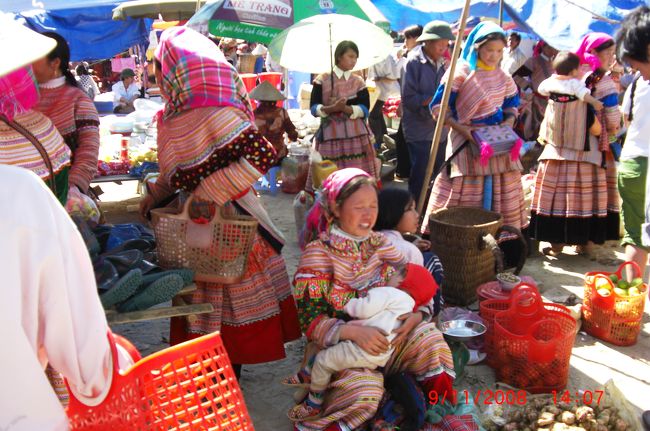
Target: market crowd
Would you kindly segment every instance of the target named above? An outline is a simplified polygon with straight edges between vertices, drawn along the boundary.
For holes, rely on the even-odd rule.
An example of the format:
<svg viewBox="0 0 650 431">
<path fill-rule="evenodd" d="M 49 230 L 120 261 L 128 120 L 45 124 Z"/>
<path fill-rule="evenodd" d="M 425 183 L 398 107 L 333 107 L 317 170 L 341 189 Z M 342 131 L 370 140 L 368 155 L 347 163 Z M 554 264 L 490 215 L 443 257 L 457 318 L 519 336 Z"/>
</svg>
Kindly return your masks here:
<svg viewBox="0 0 650 431">
<path fill-rule="evenodd" d="M 549 243 L 542 253 L 557 257 L 569 245 L 588 255 L 593 245 L 620 238 L 622 222 L 627 259 L 646 267 L 648 247 L 643 243 L 648 147 L 647 143 L 650 9 L 641 7 L 626 19 L 618 36 L 589 32 L 572 51 L 560 51 L 540 40 L 528 58 L 519 47 L 522 37 L 487 20 L 473 27 L 464 41 L 454 75 L 450 75 L 450 55 L 455 37 L 449 23 L 436 21 L 403 29 L 400 49 L 366 71 L 354 71 L 360 52 L 353 40 L 335 46 L 333 71 L 314 76 L 309 112 L 320 121 L 313 148 L 339 168 L 323 180 L 303 227 L 301 259 L 291 280 L 281 253 L 285 240 L 251 186 L 285 157 L 284 132 L 292 141 L 297 135 L 285 110 L 275 105 L 285 96 L 274 87 L 261 85 L 249 96 L 236 69 L 237 45 L 229 38 L 216 43 L 189 28 L 175 27 L 164 31 L 153 56 L 153 77 L 164 104 L 155 117 L 160 175 L 148 188 L 139 210 L 145 219 L 153 209 L 169 204 L 176 195 L 187 198 L 190 217 L 197 221 L 217 212 L 254 218 L 258 222 L 244 274 L 237 283 L 198 282 L 190 302 L 212 304 L 215 311 L 171 324 L 173 344 L 219 331 L 238 376 L 242 366 L 285 358 L 284 343 L 305 336 L 308 342 L 303 363 L 284 383 L 304 390 L 298 404 L 288 412 L 296 430 L 390 429 L 391 423 L 421 421 L 420 412 L 405 417 L 384 402 L 387 389 L 396 402 L 416 406 L 418 394 L 451 392 L 456 375 L 452 353 L 435 322 L 445 272 L 424 235 L 432 211 L 459 206 L 479 207 L 501 214 L 505 224 L 520 229 L 526 238 Z M 67 378 L 71 390 L 78 399 L 101 400 L 111 385 L 112 360 L 107 327 L 86 245 L 64 208 L 70 199 L 92 194 L 100 143 L 98 114 L 92 99 L 100 91 L 87 64 L 76 65 L 76 78 L 70 71 L 70 52 L 66 41 L 54 32 L 41 35 L 8 23 L 0 32 L 21 32 L 28 42 L 21 57 L 0 46 L 7 64 L 0 67 L 0 161 L 0 165 L 2 215 L 0 248 L 9 297 L 2 301 L 2 343 L 14 346 L 3 367 L 7 390 L 0 392 L 0 406 L 13 412 L 20 429 L 65 429 L 65 415 L 43 371 L 47 364 Z M 150 80 L 125 67 L 112 87 L 115 113 L 128 114 Z M 408 180 L 408 191 L 383 186 L 377 151 L 388 134 L 396 142 L 397 176 Z M 531 207 L 526 206 L 521 175 L 535 175 Z M 137 360 L 122 339 L 119 366 L 125 368 Z M 401 121 L 397 130 L 387 128 L 384 114 L 394 108 Z M 437 154 L 430 153 L 437 122 L 445 126 Z M 366 78 L 375 82 L 378 95 L 372 109 Z M 507 235 L 499 239 L 506 254 L 518 252 Z M 415 205 L 422 194 L 427 200 L 421 225 Z M 314 194 L 315 165 L 310 165 L 306 189 Z M 429 157 L 434 157 L 434 177 L 425 178 Z M 268 55 L 263 70 L 279 68 Z M 450 94 L 448 105 L 442 106 L 445 90 Z M 254 110 L 251 97 L 261 103 Z"/>
</svg>

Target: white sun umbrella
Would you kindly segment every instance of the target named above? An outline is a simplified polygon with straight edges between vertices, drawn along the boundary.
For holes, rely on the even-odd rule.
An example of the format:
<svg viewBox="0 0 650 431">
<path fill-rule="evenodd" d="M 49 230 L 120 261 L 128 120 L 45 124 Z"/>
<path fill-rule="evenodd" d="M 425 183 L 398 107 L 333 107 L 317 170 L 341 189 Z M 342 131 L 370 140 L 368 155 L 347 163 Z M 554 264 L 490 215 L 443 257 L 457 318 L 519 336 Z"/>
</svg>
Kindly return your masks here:
<svg viewBox="0 0 650 431">
<path fill-rule="evenodd" d="M 393 46 L 392 38 L 383 30 L 370 22 L 349 15 L 335 14 L 323 14 L 307 18 L 289 27 L 277 35 L 271 42 L 269 46 L 269 52 L 272 58 L 282 66 L 290 70 L 313 73 L 330 72 L 334 64 L 333 57 L 335 48 L 342 40 L 351 40 L 359 47 L 359 55 L 355 70 L 365 69 L 383 60 L 391 53 Z"/>
</svg>

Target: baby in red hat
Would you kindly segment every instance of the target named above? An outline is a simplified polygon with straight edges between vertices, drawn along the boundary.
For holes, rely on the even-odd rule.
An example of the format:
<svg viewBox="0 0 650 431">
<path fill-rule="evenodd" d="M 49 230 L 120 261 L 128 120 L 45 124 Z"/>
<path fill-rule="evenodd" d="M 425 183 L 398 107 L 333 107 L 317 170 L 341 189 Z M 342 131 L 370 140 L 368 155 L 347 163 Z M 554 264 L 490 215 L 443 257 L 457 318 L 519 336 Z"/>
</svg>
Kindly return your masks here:
<svg viewBox="0 0 650 431">
<path fill-rule="evenodd" d="M 408 263 L 402 270 L 397 271 L 388 283 L 393 286 L 377 287 L 370 289 L 365 297 L 350 299 L 343 308 L 346 314 L 353 318 L 350 324 L 376 327 L 386 334 L 390 342 L 396 337 L 394 331 L 401 326 L 400 316 L 417 310 L 420 306 L 428 304 L 436 293 L 438 286 L 430 272 L 422 266 Z M 309 387 L 309 394 L 305 401 L 288 411 L 288 415 L 291 420 L 300 421 L 320 415 L 323 400 L 323 395 L 330 381 L 332 374 L 350 368 L 365 368 L 374 369 L 385 365 L 393 353 L 395 346 L 380 355 L 372 355 L 366 352 L 354 342 L 346 340 L 320 351 L 299 373 L 284 380 L 283 383 L 294 386 Z"/>
</svg>

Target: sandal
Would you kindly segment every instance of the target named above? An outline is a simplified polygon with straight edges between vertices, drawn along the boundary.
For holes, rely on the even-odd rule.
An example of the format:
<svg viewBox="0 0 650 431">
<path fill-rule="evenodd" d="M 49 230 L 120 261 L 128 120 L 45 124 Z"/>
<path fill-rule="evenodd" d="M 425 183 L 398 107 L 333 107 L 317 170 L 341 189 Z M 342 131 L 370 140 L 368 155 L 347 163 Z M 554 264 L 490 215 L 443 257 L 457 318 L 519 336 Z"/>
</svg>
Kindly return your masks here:
<svg viewBox="0 0 650 431">
<path fill-rule="evenodd" d="M 306 420 L 310 420 L 315 419 L 319 417 L 322 410 L 322 407 L 314 407 L 310 406 L 305 403 L 302 403 L 295 406 L 288 411 L 287 415 L 290 420 L 294 422 L 298 422 Z"/>
<path fill-rule="evenodd" d="M 550 247 L 545 247 L 542 249 L 542 253 L 547 256 L 556 257 L 562 254 L 563 246 L 548 246 Z"/>
<path fill-rule="evenodd" d="M 310 376 L 302 372 L 297 373 L 287 377 L 283 378 L 281 382 L 284 385 L 293 387 L 308 388 L 310 385 Z"/>
<path fill-rule="evenodd" d="M 125 300 L 135 293 L 142 283 L 142 274 L 140 269 L 133 269 L 127 273 L 121 278 L 107 291 L 100 296 L 100 300 L 104 309 L 109 309 L 114 305 Z"/>
<path fill-rule="evenodd" d="M 184 282 L 182 276 L 175 274 L 170 274 L 162 277 L 153 282 L 141 291 L 121 304 L 116 308 L 121 312 L 127 312 L 145 310 L 155 305 L 169 301 L 184 287 Z"/>
</svg>

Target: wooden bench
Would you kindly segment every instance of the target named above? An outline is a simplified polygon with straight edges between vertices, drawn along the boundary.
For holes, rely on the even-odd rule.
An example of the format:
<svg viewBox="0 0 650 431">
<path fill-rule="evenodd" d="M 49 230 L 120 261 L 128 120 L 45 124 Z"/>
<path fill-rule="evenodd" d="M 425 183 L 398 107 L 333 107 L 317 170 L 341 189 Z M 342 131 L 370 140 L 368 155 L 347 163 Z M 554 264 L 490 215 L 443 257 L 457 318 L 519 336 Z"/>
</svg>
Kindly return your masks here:
<svg viewBox="0 0 650 431">
<path fill-rule="evenodd" d="M 195 319 L 197 314 L 209 313 L 214 311 L 213 305 L 208 303 L 200 304 L 189 304 L 184 297 L 191 293 L 197 289 L 196 285 L 192 284 L 181 290 L 172 300 L 172 306 L 129 312 L 121 313 L 115 310 L 107 310 L 106 313 L 107 320 L 109 324 L 119 324 L 160 319 L 179 316 L 187 316 L 188 319 Z"/>
</svg>

